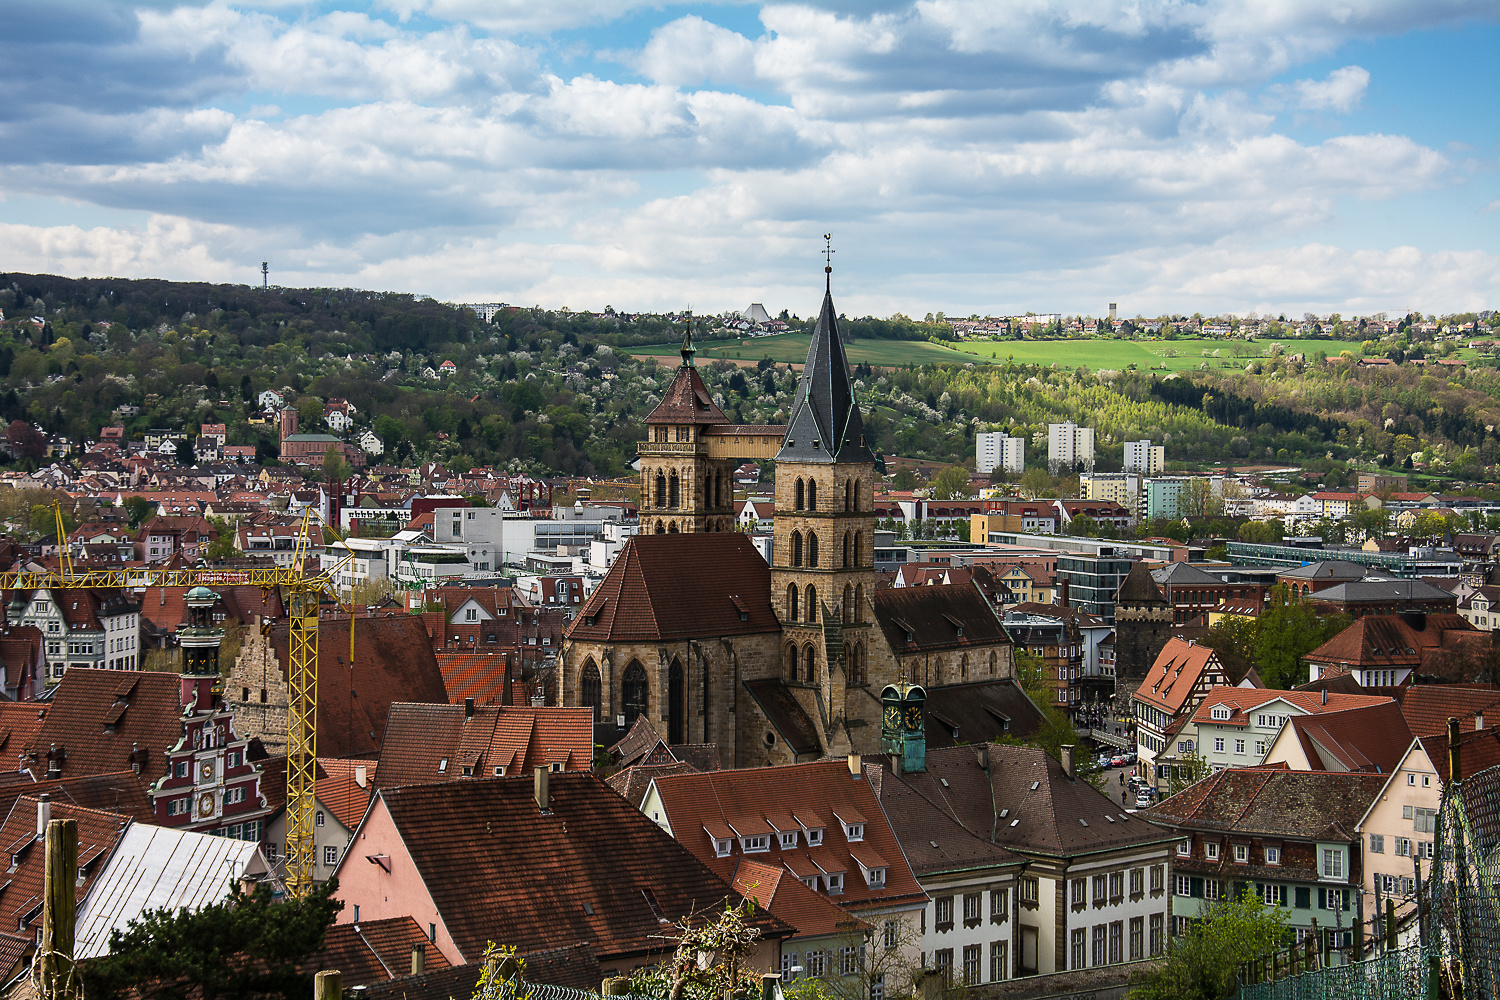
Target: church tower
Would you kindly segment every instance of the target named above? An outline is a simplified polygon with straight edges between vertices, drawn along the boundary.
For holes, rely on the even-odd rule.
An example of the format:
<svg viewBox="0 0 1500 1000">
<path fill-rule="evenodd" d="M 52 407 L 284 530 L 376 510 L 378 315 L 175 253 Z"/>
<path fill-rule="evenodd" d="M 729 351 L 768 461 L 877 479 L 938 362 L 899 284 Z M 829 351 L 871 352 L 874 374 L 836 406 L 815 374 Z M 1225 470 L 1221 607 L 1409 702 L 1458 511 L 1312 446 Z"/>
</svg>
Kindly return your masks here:
<svg viewBox="0 0 1500 1000">
<path fill-rule="evenodd" d="M 828 285 L 776 464 L 772 603 L 783 626 L 782 677 L 794 690 L 811 688 L 827 731 L 843 721 L 845 687 L 867 683 L 875 585 L 873 489 L 875 459 L 865 437 L 831 296 L 831 267 L 825 267 Z"/>
<path fill-rule="evenodd" d="M 642 533 L 719 532 L 731 530 L 733 522 L 733 461 L 712 454 L 710 428 L 730 424 L 726 416 L 713 401 L 695 366 L 690 321 L 680 353 L 683 360 L 661 402 L 646 419 L 648 439 L 638 445 L 641 473 L 640 519 Z"/>
</svg>

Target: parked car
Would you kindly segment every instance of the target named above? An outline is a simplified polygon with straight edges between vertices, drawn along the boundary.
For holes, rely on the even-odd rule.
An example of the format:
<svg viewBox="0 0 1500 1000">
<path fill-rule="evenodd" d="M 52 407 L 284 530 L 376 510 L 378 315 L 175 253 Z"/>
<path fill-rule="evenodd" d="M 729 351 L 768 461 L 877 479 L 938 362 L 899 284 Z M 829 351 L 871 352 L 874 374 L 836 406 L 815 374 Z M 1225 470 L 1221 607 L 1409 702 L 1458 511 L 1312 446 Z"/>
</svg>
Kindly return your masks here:
<svg viewBox="0 0 1500 1000">
<path fill-rule="evenodd" d="M 1131 762 L 1127 755 L 1118 755 L 1111 759 L 1111 766 L 1116 767 L 1121 767 L 1125 766 Z"/>
<path fill-rule="evenodd" d="M 1151 794 L 1149 789 L 1143 789 L 1137 793 L 1135 808 L 1139 809 L 1148 808 L 1151 804 Z"/>
<path fill-rule="evenodd" d="M 1111 755 L 1105 754 L 1100 754 L 1097 760 L 1097 766 L 1102 769 L 1107 769 L 1111 767 L 1113 762 Z"/>
</svg>

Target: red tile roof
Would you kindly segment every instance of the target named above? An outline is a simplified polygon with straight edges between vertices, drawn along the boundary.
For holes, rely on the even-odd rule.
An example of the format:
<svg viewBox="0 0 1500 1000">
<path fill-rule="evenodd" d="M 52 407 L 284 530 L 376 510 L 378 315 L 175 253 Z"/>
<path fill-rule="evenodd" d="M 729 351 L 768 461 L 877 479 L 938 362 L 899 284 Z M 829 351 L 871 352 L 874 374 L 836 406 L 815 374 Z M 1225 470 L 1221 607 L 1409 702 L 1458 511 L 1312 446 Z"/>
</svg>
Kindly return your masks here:
<svg viewBox="0 0 1500 1000">
<path fill-rule="evenodd" d="M 1201 677 L 1208 671 L 1223 669 L 1216 652 L 1212 649 L 1174 636 L 1170 638 L 1148 671 L 1133 697 L 1163 711 L 1169 716 L 1177 714 L 1184 706 Z"/>
<path fill-rule="evenodd" d="M 5 782 L 0 783 L 0 813 L 8 813 L 18 798 L 47 793 L 53 802 L 72 805 L 118 815 L 142 822 L 155 822 L 155 812 L 147 793 L 147 787 L 135 773 L 128 771 L 35 781 L 26 772 L 5 772 Z"/>
<path fill-rule="evenodd" d="M 1382 699 L 1382 703 L 1314 716 L 1292 716 L 1287 724 L 1293 737 L 1297 739 L 1313 770 L 1370 772 L 1390 774 L 1411 744 L 1412 734 L 1401 714 L 1400 706 L 1392 699 Z"/>
<path fill-rule="evenodd" d="M 733 872 L 731 882 L 735 890 L 795 929 L 795 937 L 803 938 L 848 935 L 868 930 L 870 925 L 849 913 L 805 885 L 800 879 L 791 876 L 785 867 L 741 857 Z"/>
<path fill-rule="evenodd" d="M 425 930 L 410 916 L 348 924 L 334 924 L 325 931 L 323 947 L 300 966 L 302 972 L 309 974 L 326 969 L 336 969 L 341 973 L 344 986 L 348 988 L 410 975 L 413 946 L 421 946 L 424 951 L 426 969 L 434 971 L 449 968 L 450 964 L 435 944 L 428 940 Z"/>
<path fill-rule="evenodd" d="M 1461 777 L 1469 777 L 1500 764 L 1500 730 L 1484 729 L 1462 733 L 1459 740 L 1459 772 Z M 1450 755 L 1446 734 L 1418 736 L 1421 747 L 1437 770 L 1440 780 L 1446 783 L 1450 780 Z"/>
<path fill-rule="evenodd" d="M 0 885 L 0 912 L 7 918 L 7 930 L 19 932 L 33 931 L 40 927 L 46 851 L 43 838 L 38 837 L 38 799 L 28 795 L 16 800 L 0 830 L 0 861 L 8 862 L 6 881 Z M 84 899 L 128 824 L 124 816 L 61 803 L 51 803 L 50 810 L 51 819 L 74 819 L 77 823 L 80 882 L 76 889 L 77 898 Z"/>
<path fill-rule="evenodd" d="M 378 787 L 495 776 L 495 767 L 504 768 L 503 775 L 530 774 L 533 767 L 560 764 L 564 770 L 591 770 L 593 762 L 593 717 L 590 708 L 479 706 L 466 721 L 464 705 L 394 703 L 390 709 L 390 719 L 378 772 Z"/>
<path fill-rule="evenodd" d="M 1370 615 L 1359 618 L 1327 642 L 1304 656 L 1309 661 L 1348 670 L 1400 667 L 1416 669 L 1426 663 L 1437 651 L 1451 648 L 1463 639 L 1475 635 L 1476 631 L 1466 619 L 1457 614 L 1433 613 L 1418 619 L 1423 627 L 1416 628 L 1399 614 Z"/>
<path fill-rule="evenodd" d="M 467 961 L 479 960 L 487 942 L 507 942 L 526 952 L 554 947 L 559 943 L 588 942 L 602 961 L 670 951 L 671 923 L 735 897 L 727 883 L 590 773 L 550 774 L 548 812 L 539 812 L 531 778 L 507 778 L 381 788 L 375 809 L 385 809 L 461 956 Z M 363 853 L 394 853 L 399 845 L 365 842 L 345 856 L 345 863 L 367 866 Z M 767 937 L 785 937 L 791 929 L 762 910 L 751 919 Z"/>
<path fill-rule="evenodd" d="M 891 649 L 898 655 L 928 651 L 1012 645 L 1010 637 L 981 593 L 972 583 L 934 586 L 916 586 L 878 590 L 873 595 L 875 616 Z M 987 673 L 989 665 L 976 662 L 970 666 L 976 678 Z"/>
<path fill-rule="evenodd" d="M 662 400 L 645 420 L 647 424 L 667 424 L 722 425 L 729 424 L 729 420 L 714 402 L 695 367 L 684 365 L 678 367 L 672 383 L 664 393 Z"/>
<path fill-rule="evenodd" d="M 1262 706 L 1281 699 L 1311 715 L 1334 713 L 1372 706 L 1396 703 L 1392 697 L 1384 696 L 1330 693 L 1324 703 L 1321 692 L 1216 686 L 1207 693 L 1193 714 L 1193 723 L 1245 726 L 1249 724 L 1249 715 Z M 1211 715 L 1212 707 L 1223 705 L 1232 709 L 1229 719 L 1214 719 Z"/>
<path fill-rule="evenodd" d="M 685 847 L 727 881 L 745 854 L 738 845 L 725 857 L 717 856 L 710 830 L 730 829 L 737 835 L 792 830 L 798 832 L 797 846 L 783 851 L 778 838 L 772 834 L 767 852 L 753 854 L 756 861 L 789 868 L 800 877 L 814 873 L 844 873 L 844 891 L 835 897 L 838 905 L 847 909 L 903 904 L 925 899 L 865 773 L 854 776 L 843 758 L 774 767 L 664 776 L 655 781 L 656 791 L 674 835 Z M 885 885 L 868 886 L 852 851 L 857 845 L 872 850 L 887 862 Z M 840 821 L 864 823 L 863 840 L 850 842 Z M 823 827 L 822 845 L 809 847 L 805 829 Z"/>
<path fill-rule="evenodd" d="M 1500 724 L 1500 687 L 1489 685 L 1445 684 L 1422 684 L 1413 686 L 1405 691 L 1401 699 L 1402 713 L 1412 732 L 1418 736 L 1445 733 L 1448 717 L 1458 718 L 1463 732 L 1477 729 L 1477 715 L 1486 715 L 1486 728 Z"/>
<path fill-rule="evenodd" d="M 693 637 L 780 633 L 781 627 L 770 605 L 770 568 L 746 536 L 737 532 L 717 533 L 640 535 L 629 538 L 604 578 L 564 632 L 569 639 L 588 642 L 663 641 Z"/>
<path fill-rule="evenodd" d="M 1284 770 L 1273 768 L 1230 768 L 1215 773 L 1140 814 L 1143 818 L 1176 826 L 1215 831 L 1230 831 L 1242 835 L 1281 836 L 1317 840 L 1354 840 L 1357 823 L 1388 782 L 1388 775 Z"/>
<path fill-rule="evenodd" d="M 471 652 L 439 652 L 435 654 L 450 701 L 460 704 L 467 698 L 473 698 L 478 706 L 501 705 L 506 703 L 511 673 L 510 660 L 515 655 L 514 650 L 499 649 Z"/>
<path fill-rule="evenodd" d="M 315 796 L 348 829 L 354 829 L 362 818 L 375 789 L 374 777 L 377 769 L 375 761 L 329 758 L 318 758 L 318 769 L 315 778 Z"/>
<path fill-rule="evenodd" d="M 212 589 L 221 596 L 212 609 L 214 613 L 224 615 L 226 619 L 248 624 L 260 617 L 274 619 L 283 617 L 285 612 L 279 591 L 250 586 L 220 586 Z M 140 600 L 141 616 L 158 629 L 173 633 L 187 621 L 186 594 L 190 587 L 145 587 Z"/>
<path fill-rule="evenodd" d="M 46 774 L 50 747 L 63 751 L 62 777 L 71 777 L 132 769 L 132 747 L 143 749 L 145 759 L 140 774 L 148 783 L 165 774 L 165 752 L 180 738 L 181 697 L 179 675 L 171 673 L 74 668 L 67 671 L 55 689 L 51 706 L 33 744 L 38 760 L 31 766 L 40 777 Z"/>
</svg>

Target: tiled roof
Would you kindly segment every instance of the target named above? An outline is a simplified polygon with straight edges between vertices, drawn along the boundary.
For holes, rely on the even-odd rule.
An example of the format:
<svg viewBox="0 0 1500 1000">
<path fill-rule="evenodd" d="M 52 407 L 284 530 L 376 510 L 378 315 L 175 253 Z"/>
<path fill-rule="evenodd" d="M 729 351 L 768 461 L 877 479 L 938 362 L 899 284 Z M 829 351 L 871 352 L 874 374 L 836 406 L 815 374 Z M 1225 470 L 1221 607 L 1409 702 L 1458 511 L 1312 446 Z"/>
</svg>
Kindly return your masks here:
<svg viewBox="0 0 1500 1000">
<path fill-rule="evenodd" d="M 818 320 L 810 344 L 778 460 L 827 464 L 836 462 L 859 463 L 874 462 L 874 456 L 866 445 L 859 406 L 855 397 L 831 292 L 826 290 Z"/>
<path fill-rule="evenodd" d="M 0 813 L 8 813 L 18 798 L 47 793 L 52 801 L 118 815 L 142 822 L 154 822 L 155 814 L 145 785 L 136 774 L 127 771 L 36 781 L 24 772 L 7 772 L 5 783 L 0 784 Z"/>
<path fill-rule="evenodd" d="M 1209 668 L 1220 666 L 1218 655 L 1213 649 L 1174 636 L 1169 639 L 1149 669 L 1133 697 L 1173 715 L 1183 708 L 1199 679 Z"/>
<path fill-rule="evenodd" d="M 1307 839 L 1353 840 L 1357 823 L 1388 781 L 1388 775 L 1286 770 L 1266 768 L 1230 768 L 1211 775 L 1138 815 L 1167 824 L 1200 830 L 1232 832 L 1243 835 L 1280 836 Z"/>
<path fill-rule="evenodd" d="M 548 813 L 538 811 L 530 776 L 384 788 L 378 793 L 461 956 L 477 961 L 488 941 L 507 942 L 523 952 L 588 941 L 601 959 L 658 952 L 671 946 L 661 938 L 672 929 L 664 923 L 712 908 L 732 895 L 728 884 L 591 774 L 565 773 L 550 775 Z M 769 937 L 785 936 L 790 928 L 759 912 L 753 919 Z M 350 851 L 345 863 L 365 865 L 365 859 Z"/>
<path fill-rule="evenodd" d="M 16 800 L 0 830 L 0 861 L 7 861 L 10 869 L 0 887 L 0 912 L 7 918 L 7 930 L 21 932 L 34 931 L 40 927 L 46 854 L 44 840 L 38 836 L 38 800 L 29 795 Z M 77 899 L 85 900 L 129 822 L 122 816 L 66 804 L 51 803 L 51 819 L 72 819 L 77 821 L 80 882 L 76 889 Z"/>
<path fill-rule="evenodd" d="M 464 705 L 393 703 L 377 776 L 378 787 L 494 776 L 494 768 L 502 767 L 505 775 L 530 774 L 532 768 L 560 763 L 564 770 L 590 770 L 593 762 L 593 720 L 590 708 L 507 706 L 476 706 L 473 716 L 467 719 Z"/>
<path fill-rule="evenodd" d="M 1448 717 L 1458 718 L 1463 732 L 1477 729 L 1477 715 L 1485 715 L 1485 727 L 1500 725 L 1500 687 L 1489 685 L 1443 684 L 1419 684 L 1406 689 L 1401 699 L 1402 713 L 1412 732 L 1419 737 L 1445 732 Z"/>
<path fill-rule="evenodd" d="M 605 576 L 565 631 L 568 638 L 588 642 L 663 641 L 693 637 L 780 633 L 780 626 L 770 605 L 770 567 L 741 532 L 639 535 L 629 538 Z"/>
<path fill-rule="evenodd" d="M 1418 619 L 1422 625 L 1419 630 L 1399 614 L 1362 616 L 1321 646 L 1307 654 L 1304 658 L 1315 663 L 1339 665 L 1349 669 L 1371 669 L 1397 667 L 1417 667 L 1424 662 L 1424 655 L 1438 649 L 1451 648 L 1460 638 L 1479 634 L 1467 620 L 1456 614 L 1428 614 Z M 1333 588 L 1314 596 L 1319 597 L 1332 592 Z"/>
<path fill-rule="evenodd" d="M 325 620 L 320 623 L 318 649 L 319 663 L 318 750 L 329 757 L 374 757 L 380 753 L 391 703 L 408 701 L 446 704 L 449 699 L 428 637 L 420 620 L 414 616 L 403 615 L 377 618 L 354 618 L 354 664 L 350 665 L 350 620 Z M 277 624 L 270 633 L 284 678 L 288 669 L 288 624 Z"/>
<path fill-rule="evenodd" d="M 140 774 L 148 784 L 165 773 L 165 753 L 180 737 L 182 708 L 179 676 L 173 673 L 72 668 L 68 670 L 56 687 L 47 716 L 35 739 L 34 748 L 38 754 L 37 774 L 46 774 L 48 749 L 54 746 L 65 750 L 62 777 L 117 772 L 131 768 L 131 751 L 137 745 L 147 752 Z"/>
<path fill-rule="evenodd" d="M 1348 604 L 1365 603 L 1385 603 L 1395 601 L 1450 602 L 1456 607 L 1456 599 L 1453 595 L 1420 580 L 1387 580 L 1381 581 L 1359 580 L 1340 584 L 1315 592 L 1307 597 L 1308 601 Z"/>
<path fill-rule="evenodd" d="M 659 733 L 649 720 L 648 714 L 643 712 L 636 717 L 624 736 L 607 750 L 624 766 L 632 765 L 648 754 L 659 744 L 663 742 Z"/>
<path fill-rule="evenodd" d="M 250 586 L 222 586 L 213 588 L 221 597 L 212 610 L 216 613 L 222 613 L 229 619 L 248 624 L 259 618 L 275 619 L 283 617 L 285 613 L 279 591 Z M 189 587 L 145 587 L 140 600 L 140 614 L 158 630 L 174 633 L 188 619 L 185 597 Z"/>
<path fill-rule="evenodd" d="M 1060 763 L 1038 748 L 991 743 L 980 747 L 956 747 L 927 752 L 925 772 L 886 775 L 881 784 L 882 796 L 898 781 L 965 828 L 970 834 L 1022 854 L 1063 857 L 1161 842 L 1169 838 L 1165 830 L 1125 813 L 1115 802 L 1086 782 L 1067 778 Z M 982 764 L 981 750 L 988 756 L 988 770 Z"/>
<path fill-rule="evenodd" d="M 638 809 L 652 781 L 658 777 L 676 774 L 691 773 L 697 770 L 690 765 L 679 761 L 669 764 L 635 765 L 624 768 L 605 779 L 607 784 Z"/>
<path fill-rule="evenodd" d="M 903 654 L 981 646 L 1010 645 L 1010 637 L 978 589 L 970 583 L 877 590 L 873 595 L 875 616 L 891 648 L 898 656 Z M 987 667 L 976 662 L 970 666 L 977 673 L 982 673 Z"/>
<path fill-rule="evenodd" d="M 1034 616 L 1049 617 L 1073 623 L 1082 628 L 1103 626 L 1107 624 L 1104 619 L 1074 607 L 1057 604 L 1047 604 L 1036 602 L 1022 602 L 1014 605 L 1007 606 L 1006 611 L 1021 611 Z"/>
<path fill-rule="evenodd" d="M 1116 596 L 1116 604 L 1136 605 L 1147 604 L 1166 605 L 1168 602 L 1153 578 L 1151 573 L 1144 562 L 1136 562 L 1122 582 Z"/>
<path fill-rule="evenodd" d="M 926 740 L 929 749 L 984 742 L 1005 737 L 1026 739 L 1043 723 L 1042 713 L 1014 680 L 1007 679 L 936 687 L 929 690 L 926 704 Z"/>
<path fill-rule="evenodd" d="M 1360 771 L 1390 774 L 1411 744 L 1412 735 L 1394 699 L 1383 699 L 1383 703 L 1315 716 L 1293 716 L 1287 724 L 1314 770 L 1341 771 Z"/>
<path fill-rule="evenodd" d="M 646 418 L 646 424 L 691 424 L 695 425 L 726 424 L 730 421 L 713 400 L 695 367 L 685 364 L 678 366 L 671 384 L 664 393 L 661 401 Z"/>
<path fill-rule="evenodd" d="M 328 758 L 319 757 L 317 763 L 317 772 L 315 776 L 315 796 L 348 829 L 354 829 L 362 818 L 375 788 L 374 778 L 377 768 L 375 761 Z"/>
<path fill-rule="evenodd" d="M 707 829 L 727 828 L 738 833 L 798 830 L 797 847 L 783 851 L 776 836 L 770 836 L 769 850 L 753 854 L 755 860 L 776 867 L 788 867 L 797 875 L 814 872 L 844 873 L 844 892 L 836 898 L 839 906 L 849 909 L 899 904 L 926 898 L 903 856 L 895 836 L 863 771 L 856 778 L 843 758 L 790 765 L 667 776 L 656 779 L 655 787 L 675 837 L 690 851 L 722 877 L 730 880 L 744 853 L 737 845 L 728 856 L 718 857 Z M 871 850 L 886 861 L 887 872 L 884 886 L 868 886 L 852 853 L 857 846 Z M 863 841 L 847 840 L 840 819 L 864 823 Z M 822 845 L 809 847 L 803 829 L 823 826 Z"/>
<path fill-rule="evenodd" d="M 1191 716 L 1194 723 L 1245 726 L 1249 724 L 1250 713 L 1276 700 L 1283 700 L 1311 715 L 1334 713 L 1384 704 L 1396 705 L 1394 699 L 1384 696 L 1330 693 L 1325 703 L 1320 692 L 1306 691 L 1289 691 L 1259 688 L 1243 688 L 1221 685 L 1210 689 Z M 1228 719 L 1216 719 L 1212 717 L 1212 709 L 1217 706 L 1229 706 L 1231 713 Z"/>
<path fill-rule="evenodd" d="M 782 866 L 741 857 L 732 875 L 731 882 L 735 890 L 795 929 L 797 937 L 829 937 L 837 935 L 849 935 L 868 930 L 871 925 L 847 912 L 794 877 Z"/>
<path fill-rule="evenodd" d="M 477 705 L 500 705 L 506 703 L 510 677 L 509 662 L 511 653 L 504 649 L 493 652 L 437 652 L 435 656 L 450 700 L 459 704 L 466 698 L 474 698 Z"/>
<path fill-rule="evenodd" d="M 1025 859 L 999 844 L 991 844 L 986 836 L 977 836 L 964 828 L 946 809 L 929 801 L 897 776 L 883 776 L 879 788 L 881 803 L 910 865 L 917 876 L 985 867 L 1025 864 Z"/>
<path fill-rule="evenodd" d="M 325 931 L 323 947 L 300 966 L 304 974 L 333 968 L 340 972 L 345 989 L 410 975 L 413 946 L 423 946 L 426 970 L 436 971 L 449 968 L 450 964 L 437 947 L 428 940 L 425 930 L 409 915 L 354 924 L 334 924 Z"/>
<path fill-rule="evenodd" d="M 0 702 L 0 760 L 4 760 L 7 765 L 23 751 L 35 747 L 37 736 L 48 709 L 48 704 L 44 702 Z M 20 628 L 11 628 L 10 632 L 20 631 Z"/>
<path fill-rule="evenodd" d="M 1468 777 L 1500 764 L 1500 730 L 1484 729 L 1461 733 L 1459 740 L 1459 772 L 1461 777 Z M 1450 779 L 1450 755 L 1446 734 L 1418 736 L 1421 747 L 1437 770 L 1440 780 L 1446 784 Z"/>
</svg>

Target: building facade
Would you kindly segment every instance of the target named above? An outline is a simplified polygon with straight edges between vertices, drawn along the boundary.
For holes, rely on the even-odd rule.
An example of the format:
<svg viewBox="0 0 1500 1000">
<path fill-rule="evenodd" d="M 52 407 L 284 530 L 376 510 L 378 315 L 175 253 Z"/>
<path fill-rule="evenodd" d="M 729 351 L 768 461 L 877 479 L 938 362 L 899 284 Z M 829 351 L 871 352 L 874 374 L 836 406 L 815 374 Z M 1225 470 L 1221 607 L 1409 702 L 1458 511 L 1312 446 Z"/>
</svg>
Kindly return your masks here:
<svg viewBox="0 0 1500 1000">
<path fill-rule="evenodd" d="M 1024 471 L 1024 437 L 1011 437 L 1003 431 L 979 433 L 975 435 L 976 455 L 976 471 L 982 475 L 988 475 L 997 470 L 1006 473 L 1020 473 Z"/>
<path fill-rule="evenodd" d="M 1064 469 L 1093 471 L 1094 461 L 1095 432 L 1093 428 L 1079 427 L 1071 421 L 1060 423 L 1049 423 L 1048 428 L 1048 468 L 1054 472 Z"/>
</svg>

